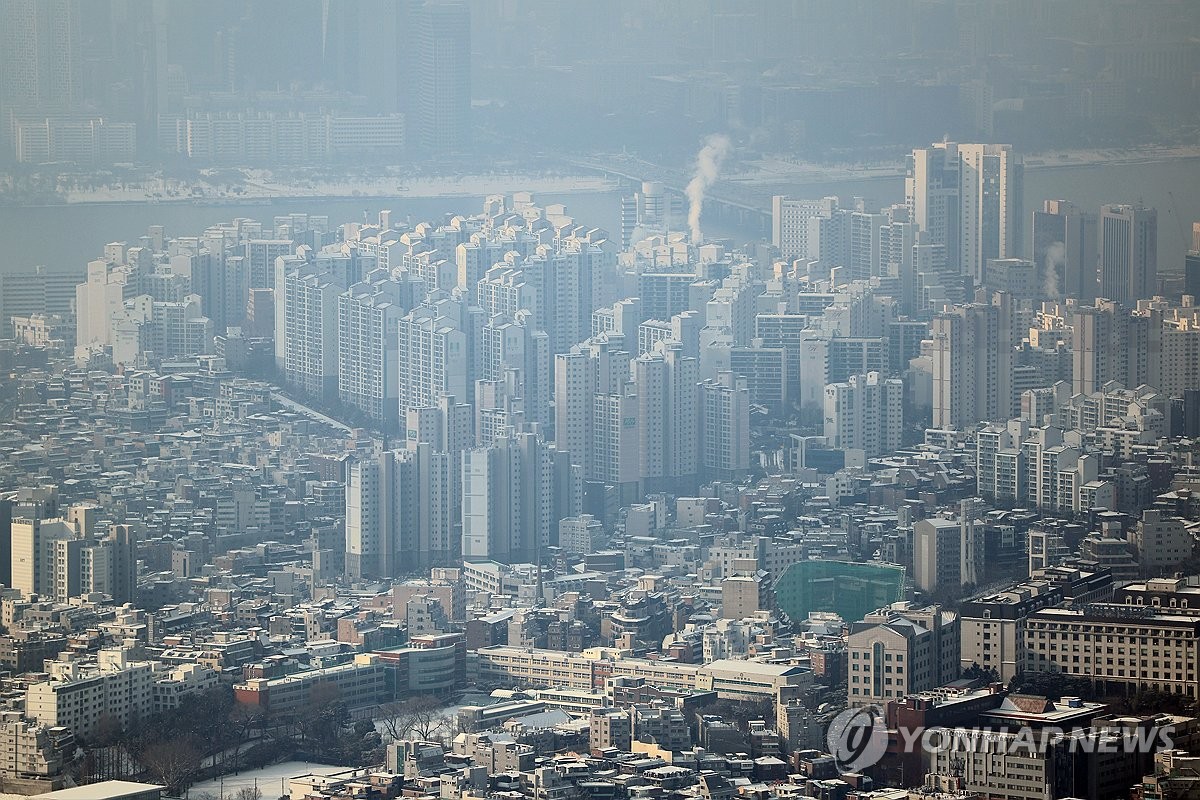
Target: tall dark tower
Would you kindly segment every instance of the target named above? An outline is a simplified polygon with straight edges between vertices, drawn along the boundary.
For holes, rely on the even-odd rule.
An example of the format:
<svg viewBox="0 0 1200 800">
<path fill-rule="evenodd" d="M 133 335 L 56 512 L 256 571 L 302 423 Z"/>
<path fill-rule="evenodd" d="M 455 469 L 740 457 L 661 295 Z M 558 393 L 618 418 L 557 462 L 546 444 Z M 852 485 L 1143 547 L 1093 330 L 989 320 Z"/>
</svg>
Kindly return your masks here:
<svg viewBox="0 0 1200 800">
<path fill-rule="evenodd" d="M 1157 215 L 1155 209 L 1129 205 L 1104 205 L 1100 214 L 1100 296 L 1113 300 L 1129 307 L 1135 306 L 1138 300 L 1152 298 L 1157 288 Z"/>
<path fill-rule="evenodd" d="M 1095 298 L 1097 287 L 1097 219 L 1094 213 L 1086 213 L 1066 200 L 1046 200 L 1041 210 L 1034 211 L 1032 217 L 1032 259 L 1037 267 L 1044 296 L 1059 299 L 1069 296 L 1088 303 Z"/>
<path fill-rule="evenodd" d="M 0 105 L 5 111 L 22 112 L 62 112 L 71 110 L 81 98 L 81 64 L 79 38 L 79 6 L 75 0 L 0 0 Z"/>
<path fill-rule="evenodd" d="M 115 603 L 135 602 L 137 590 L 137 536 L 133 526 L 124 524 L 113 525 L 109 537 L 112 543 L 113 556 L 111 594 Z"/>
<path fill-rule="evenodd" d="M 414 133 L 415 144 L 425 151 L 433 153 L 458 152 L 469 148 L 471 141 L 471 16 L 468 4 L 457 0 L 442 2 L 432 0 L 416 10 L 416 70 L 415 105 L 409 130 Z"/>
</svg>

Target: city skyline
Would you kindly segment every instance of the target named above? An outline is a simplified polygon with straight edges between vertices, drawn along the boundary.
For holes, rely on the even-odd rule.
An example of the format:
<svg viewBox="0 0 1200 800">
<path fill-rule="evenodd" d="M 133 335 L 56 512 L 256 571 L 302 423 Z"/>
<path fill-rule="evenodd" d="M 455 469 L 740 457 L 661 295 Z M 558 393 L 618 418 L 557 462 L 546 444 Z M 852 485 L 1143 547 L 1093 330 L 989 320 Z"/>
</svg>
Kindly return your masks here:
<svg viewBox="0 0 1200 800">
<path fill-rule="evenodd" d="M 76 800 L 648 800 L 1192 800 L 1200 789 L 1200 180 L 1200 8 L 1187 0 L 252 0 L 0 0 L 0 425 L 0 781 L 6 794 Z"/>
</svg>

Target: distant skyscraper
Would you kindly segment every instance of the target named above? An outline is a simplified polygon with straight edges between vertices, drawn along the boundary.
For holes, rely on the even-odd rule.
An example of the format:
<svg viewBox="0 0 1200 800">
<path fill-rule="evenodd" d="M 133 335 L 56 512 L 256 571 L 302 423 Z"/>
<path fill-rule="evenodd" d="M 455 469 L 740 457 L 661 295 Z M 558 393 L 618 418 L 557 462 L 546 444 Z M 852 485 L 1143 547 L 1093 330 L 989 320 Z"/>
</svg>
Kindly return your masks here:
<svg viewBox="0 0 1200 800">
<path fill-rule="evenodd" d="M 1200 251 L 1193 250 L 1188 252 L 1185 257 L 1184 276 L 1184 293 L 1193 297 L 1195 302 L 1200 302 Z"/>
<path fill-rule="evenodd" d="M 1095 214 L 1085 213 L 1068 201 L 1058 200 L 1046 200 L 1042 209 L 1032 213 L 1032 259 L 1037 267 L 1043 296 L 1051 299 L 1074 298 L 1089 303 L 1095 296 L 1097 288 L 1097 219 Z"/>
<path fill-rule="evenodd" d="M 1023 163 L 1009 145 L 987 144 L 961 144 L 946 142 L 913 151 L 908 160 L 906 180 L 906 198 L 913 220 L 930 234 L 931 244 L 946 244 L 948 258 L 956 260 L 959 273 L 972 277 L 977 284 L 982 283 L 984 268 L 988 259 L 1021 256 L 1022 226 Z"/>
<path fill-rule="evenodd" d="M 61 112 L 69 110 L 81 99 L 82 55 L 80 50 L 79 5 L 73 0 L 0 0 L 0 110 L 19 112 Z"/>
<path fill-rule="evenodd" d="M 981 284 L 986 263 L 990 259 L 1019 257 L 1021 253 L 1023 212 L 1023 165 L 1019 156 L 1007 145 L 964 144 L 957 146 L 961 160 L 960 191 L 961 212 L 960 267 L 963 273 L 974 277 L 977 284 Z"/>
<path fill-rule="evenodd" d="M 1138 300 L 1152 297 L 1157 290 L 1157 214 L 1155 209 L 1129 205 L 1105 205 L 1100 210 L 1100 296 L 1133 308 Z"/>
<path fill-rule="evenodd" d="M 412 118 L 417 143 L 426 150 L 433 152 L 459 151 L 469 147 L 471 140 L 471 16 L 468 4 L 457 0 L 430 0 L 416 11 L 416 68 L 415 105 Z"/>
<path fill-rule="evenodd" d="M 7 271 L 0 275 L 0 322 L 6 329 L 12 316 L 26 316 L 37 313 L 52 314 L 66 314 L 74 309 L 76 302 L 76 287 L 85 276 L 80 270 L 63 271 L 51 270 L 41 265 L 31 269 Z"/>
<path fill-rule="evenodd" d="M 960 197 L 959 182 L 960 165 L 956 145 L 947 144 L 914 150 L 907 160 L 905 191 L 911 219 L 929 236 L 929 244 L 943 245 L 952 266 L 959 258 Z"/>
</svg>

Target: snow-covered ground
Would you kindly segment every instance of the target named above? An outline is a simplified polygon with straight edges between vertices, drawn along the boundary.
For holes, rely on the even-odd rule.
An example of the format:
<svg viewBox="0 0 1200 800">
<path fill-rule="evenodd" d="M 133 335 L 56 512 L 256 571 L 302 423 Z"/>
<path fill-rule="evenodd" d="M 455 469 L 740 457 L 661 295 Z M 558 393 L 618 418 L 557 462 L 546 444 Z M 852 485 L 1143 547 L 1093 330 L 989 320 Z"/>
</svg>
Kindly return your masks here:
<svg viewBox="0 0 1200 800">
<path fill-rule="evenodd" d="M 257 786 L 261 791 L 263 800 L 274 800 L 286 794 L 288 781 L 293 778 L 308 774 L 327 775 L 352 769 L 345 766 L 337 766 L 297 761 L 288 761 L 255 770 L 243 771 L 237 774 L 195 784 L 188 791 L 188 796 L 193 799 L 205 795 L 221 800 L 222 794 L 227 800 L 235 796 L 239 789 Z"/>
</svg>

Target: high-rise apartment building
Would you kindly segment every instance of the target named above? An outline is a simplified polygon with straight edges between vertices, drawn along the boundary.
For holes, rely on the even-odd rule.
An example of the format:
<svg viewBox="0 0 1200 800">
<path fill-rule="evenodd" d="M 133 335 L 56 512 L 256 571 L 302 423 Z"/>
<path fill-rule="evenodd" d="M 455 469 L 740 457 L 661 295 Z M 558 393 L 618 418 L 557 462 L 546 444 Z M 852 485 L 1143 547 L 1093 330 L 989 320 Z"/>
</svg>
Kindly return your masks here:
<svg viewBox="0 0 1200 800">
<path fill-rule="evenodd" d="M 638 429 L 640 440 L 638 451 L 640 462 L 639 472 L 647 488 L 685 486 L 693 481 L 697 471 L 697 402 L 698 360 L 684 355 L 682 345 L 669 340 L 660 351 L 639 356 L 633 363 L 637 402 Z"/>
<path fill-rule="evenodd" d="M 61 557 L 63 593 L 73 583 L 78 591 L 78 547 L 82 544 L 76 525 L 63 518 L 14 517 L 11 524 L 12 572 L 12 588 L 19 590 L 26 596 L 35 595 L 59 598 L 56 582 Z M 67 547 L 71 548 L 75 569 L 70 569 Z M 60 542 L 65 543 L 62 552 L 55 546 Z"/>
<path fill-rule="evenodd" d="M 810 237 L 813 221 L 823 216 L 830 217 L 837 205 L 837 197 L 826 197 L 819 200 L 804 200 L 778 195 L 772 198 L 772 245 L 779 249 L 783 258 L 787 260 L 815 257 L 810 255 L 810 248 L 815 242 L 815 236 Z"/>
<path fill-rule="evenodd" d="M 700 469 L 703 474 L 726 480 L 743 473 L 750 467 L 749 421 L 750 409 L 750 394 L 746 380 L 729 372 L 721 372 L 714 378 L 700 383 L 700 400 L 698 410 L 700 453 Z"/>
<path fill-rule="evenodd" d="M 437 306 L 424 303 L 401 318 L 397 324 L 398 336 L 398 357 L 399 413 L 405 414 L 412 409 L 436 405 L 443 395 L 467 398 L 470 381 L 468 342 L 467 334 L 459 328 L 457 320 L 441 314 Z"/>
<path fill-rule="evenodd" d="M 992 303 L 974 303 L 952 307 L 933 318 L 930 328 L 933 381 L 933 427 L 938 428 L 966 428 L 985 420 L 1003 421 L 1013 416 L 1015 401 L 1012 385 L 1012 341 L 1011 310 L 1004 295 L 998 295 Z"/>
<path fill-rule="evenodd" d="M 480 345 L 482 352 L 480 380 L 497 381 L 510 372 L 514 375 L 515 395 L 521 399 L 525 422 L 547 424 L 551 422 L 551 399 L 552 367 L 549 336 L 543 331 L 534 329 L 532 313 L 522 310 L 513 317 L 502 315 L 493 316 L 481 330 L 482 338 Z"/>
<path fill-rule="evenodd" d="M 1021 256 L 1022 228 L 1023 162 L 1009 145 L 983 144 L 962 144 L 946 142 L 914 150 L 907 162 L 906 199 L 913 221 L 930 235 L 930 243 L 946 245 L 947 256 L 957 262 L 958 272 L 982 284 L 984 267 L 988 259 Z"/>
<path fill-rule="evenodd" d="M 1126 387 L 1136 387 L 1145 381 L 1147 355 L 1144 348 L 1148 319 L 1131 315 L 1129 308 L 1115 301 L 1101 299 L 1093 305 L 1073 306 L 1070 314 L 1073 386 L 1073 394 L 1089 395 L 1101 391 L 1106 383 L 1115 381 Z"/>
<path fill-rule="evenodd" d="M 1099 260 L 1099 296 L 1132 307 L 1140 300 L 1152 297 L 1157 289 L 1157 214 L 1155 209 L 1129 205 L 1106 205 L 1101 208 L 1099 221 L 1100 231 Z"/>
<path fill-rule="evenodd" d="M 353 461 L 346 468 L 346 574 L 350 579 L 385 578 L 418 573 L 435 565 L 451 563 L 457 556 L 457 544 L 452 537 L 454 516 L 452 510 L 458 499 L 451 494 L 450 458 L 445 452 L 436 452 L 429 444 L 420 444 L 409 450 L 382 451 Z"/>
<path fill-rule="evenodd" d="M 878 371 L 862 375 L 852 375 L 846 382 L 830 384 L 825 387 L 824 434 L 829 447 L 847 450 L 862 450 L 868 458 L 892 452 L 900 447 L 903 430 L 903 382 L 895 378 L 884 378 Z"/>
<path fill-rule="evenodd" d="M 338 389 L 339 334 L 338 325 L 339 296 L 346 288 L 346 272 L 330 259 L 307 260 L 297 257 L 285 257 L 277 260 L 276 303 L 276 361 L 287 383 L 309 394 L 327 398 L 335 397 Z"/>
<path fill-rule="evenodd" d="M 244 256 L 246 260 L 247 289 L 262 288 L 273 288 L 275 279 L 275 263 L 277 258 L 293 254 L 296 245 L 289 239 L 251 239 L 243 244 Z"/>
<path fill-rule="evenodd" d="M 555 486 L 551 451 L 539 436 L 532 433 L 516 433 L 498 438 L 487 447 L 470 449 L 464 454 L 462 472 L 462 557 L 466 560 L 492 560 L 507 563 L 527 562 L 539 559 L 542 548 L 550 544 L 551 525 L 557 526 L 558 520 L 553 519 Z"/>
<path fill-rule="evenodd" d="M 570 453 L 573 462 L 590 469 L 592 446 L 591 432 L 592 400 L 596 392 L 597 378 L 597 363 L 590 353 L 580 349 L 555 356 L 554 430 L 556 449 Z"/>
<path fill-rule="evenodd" d="M 337 360 L 338 396 L 340 401 L 359 410 L 389 430 L 396 430 L 398 426 L 398 322 L 405 309 L 400 301 L 399 284 L 392 280 L 386 270 L 378 269 L 368 275 L 365 280 L 354 284 L 337 298 Z"/>
</svg>

